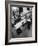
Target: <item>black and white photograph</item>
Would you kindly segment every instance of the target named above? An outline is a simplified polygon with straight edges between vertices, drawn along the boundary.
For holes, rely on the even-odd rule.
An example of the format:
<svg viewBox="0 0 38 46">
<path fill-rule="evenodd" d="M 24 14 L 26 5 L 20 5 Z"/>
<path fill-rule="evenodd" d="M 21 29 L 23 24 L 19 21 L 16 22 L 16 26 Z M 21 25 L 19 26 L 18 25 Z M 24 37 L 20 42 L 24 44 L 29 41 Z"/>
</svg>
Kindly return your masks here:
<svg viewBox="0 0 38 46">
<path fill-rule="evenodd" d="M 7 12 L 6 17 L 7 15 L 6 21 L 7 19 L 6 29 L 7 33 L 6 31 L 6 41 L 9 41 L 5 43 L 7 44 L 10 43 L 14 44 L 12 43 L 19 43 L 26 42 L 24 43 L 28 42 L 26 43 L 30 42 L 28 43 L 36 41 L 35 42 L 37 41 L 36 36 L 37 38 L 36 34 L 37 28 L 37 17 L 36 19 L 37 15 L 37 12 L 36 14 L 37 8 L 37 3 L 35 3 L 29 2 L 31 3 L 27 2 L 29 3 L 25 2 L 12 2 L 8 3 L 7 7 L 8 6 L 6 10 Z"/>
<path fill-rule="evenodd" d="M 32 37 L 32 7 L 17 7 L 11 6 L 11 10 L 10 19 L 11 27 L 10 25 L 11 30 L 10 28 L 11 31 L 11 34 L 12 38 L 16 38 L 23 37 Z M 28 33 L 29 33 L 29 34 L 28 35 Z"/>
</svg>

